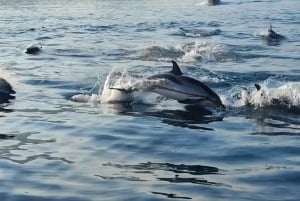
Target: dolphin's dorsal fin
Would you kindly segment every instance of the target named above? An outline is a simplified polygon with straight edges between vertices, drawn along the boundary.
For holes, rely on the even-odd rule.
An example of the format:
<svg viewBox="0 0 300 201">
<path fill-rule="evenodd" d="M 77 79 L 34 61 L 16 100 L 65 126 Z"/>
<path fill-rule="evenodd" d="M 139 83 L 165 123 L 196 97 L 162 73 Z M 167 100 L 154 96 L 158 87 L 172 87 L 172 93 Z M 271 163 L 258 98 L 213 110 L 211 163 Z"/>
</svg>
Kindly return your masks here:
<svg viewBox="0 0 300 201">
<path fill-rule="evenodd" d="M 269 32 L 274 33 L 274 31 L 273 31 L 271 22 L 270 21 L 270 26 L 268 30 Z"/>
<path fill-rule="evenodd" d="M 174 74 L 176 75 L 179 76 L 183 75 L 182 74 L 182 73 L 178 65 L 175 61 L 172 61 L 173 66 L 171 71 L 169 72 Z"/>
</svg>

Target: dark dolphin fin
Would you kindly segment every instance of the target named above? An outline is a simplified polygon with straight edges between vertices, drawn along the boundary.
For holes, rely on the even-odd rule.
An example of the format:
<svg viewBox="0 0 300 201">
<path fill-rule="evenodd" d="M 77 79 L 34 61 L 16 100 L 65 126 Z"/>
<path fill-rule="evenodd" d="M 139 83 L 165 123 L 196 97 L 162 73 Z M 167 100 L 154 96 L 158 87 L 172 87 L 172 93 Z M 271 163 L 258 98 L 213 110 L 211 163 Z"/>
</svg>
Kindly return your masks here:
<svg viewBox="0 0 300 201">
<path fill-rule="evenodd" d="M 254 84 L 254 85 L 258 92 L 261 88 L 261 86 L 259 84 Z"/>
<path fill-rule="evenodd" d="M 176 75 L 179 76 L 183 75 L 182 74 L 182 73 L 178 65 L 175 61 L 172 60 L 172 62 L 173 66 L 171 71 L 169 72 L 174 74 Z"/>
</svg>

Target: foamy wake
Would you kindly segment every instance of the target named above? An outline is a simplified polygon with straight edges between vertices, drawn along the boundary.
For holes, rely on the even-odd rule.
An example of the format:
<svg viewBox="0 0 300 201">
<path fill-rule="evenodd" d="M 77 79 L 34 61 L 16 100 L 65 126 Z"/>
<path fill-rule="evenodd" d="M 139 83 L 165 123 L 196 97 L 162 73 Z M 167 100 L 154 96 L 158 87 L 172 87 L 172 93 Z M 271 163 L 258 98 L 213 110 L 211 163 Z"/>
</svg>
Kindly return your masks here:
<svg viewBox="0 0 300 201">
<path fill-rule="evenodd" d="M 250 88 L 234 88 L 230 91 L 228 96 L 223 96 L 222 98 L 226 105 L 229 105 L 234 107 L 249 106 L 253 106 L 257 108 L 272 106 L 285 107 L 289 108 L 294 107 L 300 107 L 300 82 L 291 82 L 272 85 L 266 81 L 260 85 L 262 89 L 258 90 L 253 86 L 248 87 Z"/>
</svg>

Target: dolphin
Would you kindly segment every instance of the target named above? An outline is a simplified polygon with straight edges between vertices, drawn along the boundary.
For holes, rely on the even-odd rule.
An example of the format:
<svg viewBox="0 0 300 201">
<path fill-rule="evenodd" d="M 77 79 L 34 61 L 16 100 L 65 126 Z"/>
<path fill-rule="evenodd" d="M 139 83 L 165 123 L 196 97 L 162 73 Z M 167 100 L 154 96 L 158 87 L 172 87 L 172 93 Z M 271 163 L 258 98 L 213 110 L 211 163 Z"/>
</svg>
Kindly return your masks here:
<svg viewBox="0 0 300 201">
<path fill-rule="evenodd" d="M 26 54 L 30 54 L 34 55 L 39 53 L 40 52 L 42 47 L 40 47 L 35 45 L 31 45 L 27 47 L 25 51 Z"/>
<path fill-rule="evenodd" d="M 270 39 L 282 39 L 285 37 L 275 32 L 272 28 L 272 24 L 270 22 L 270 27 L 269 27 L 267 36 L 265 37 L 268 37 Z"/>
<path fill-rule="evenodd" d="M 15 97 L 11 94 L 15 94 L 15 92 L 12 88 L 12 87 L 5 79 L 1 78 L 0 79 L 0 104 L 3 103 L 8 103 L 10 99 L 14 99 Z"/>
<path fill-rule="evenodd" d="M 191 77 L 185 76 L 181 71 L 178 65 L 175 61 L 172 61 L 173 66 L 171 71 L 166 73 L 156 74 L 149 77 L 141 84 L 137 84 L 130 87 L 126 89 L 122 88 L 111 87 L 110 89 L 115 89 L 127 93 L 131 93 L 138 90 L 153 92 L 161 95 L 167 98 L 174 99 L 183 104 L 197 104 L 205 106 L 213 106 L 225 108 L 219 96 L 210 88 L 202 82 Z"/>
</svg>

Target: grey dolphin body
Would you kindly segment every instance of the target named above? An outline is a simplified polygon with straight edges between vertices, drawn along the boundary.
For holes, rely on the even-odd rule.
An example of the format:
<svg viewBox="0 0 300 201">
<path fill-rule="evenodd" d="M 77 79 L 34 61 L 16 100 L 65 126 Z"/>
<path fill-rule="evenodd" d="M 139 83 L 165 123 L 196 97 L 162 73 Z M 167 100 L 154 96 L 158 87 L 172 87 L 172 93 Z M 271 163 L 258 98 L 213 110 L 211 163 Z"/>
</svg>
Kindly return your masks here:
<svg viewBox="0 0 300 201">
<path fill-rule="evenodd" d="M 14 99 L 15 97 L 11 94 L 15 94 L 15 92 L 12 88 L 12 87 L 5 79 L 1 78 L 0 79 L 0 104 L 3 103 L 8 103 L 10 99 Z"/>
<path fill-rule="evenodd" d="M 165 97 L 177 100 L 179 103 L 188 104 L 199 104 L 205 106 L 214 106 L 221 107 L 225 108 L 221 101 L 220 97 L 211 89 L 208 86 L 196 79 L 183 75 L 178 65 L 175 61 L 172 61 L 173 67 L 171 71 L 166 73 L 158 74 L 150 76 L 142 87 L 134 86 L 128 89 L 112 88 L 110 89 L 115 89 L 126 92 L 130 93 L 134 91 L 141 90 L 153 92 L 157 93 Z"/>
</svg>

